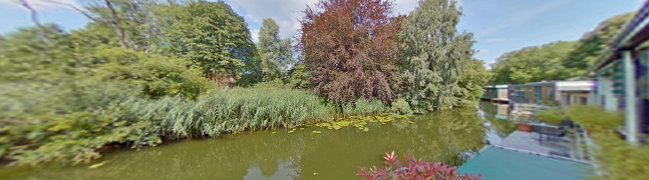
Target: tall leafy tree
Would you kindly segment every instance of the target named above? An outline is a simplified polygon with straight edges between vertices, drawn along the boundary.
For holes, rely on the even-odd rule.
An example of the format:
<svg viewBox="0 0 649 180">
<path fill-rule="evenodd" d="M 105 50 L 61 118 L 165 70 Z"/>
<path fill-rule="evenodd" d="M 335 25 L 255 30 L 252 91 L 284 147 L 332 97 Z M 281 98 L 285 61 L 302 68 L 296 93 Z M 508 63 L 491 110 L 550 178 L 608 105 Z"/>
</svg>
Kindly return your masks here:
<svg viewBox="0 0 649 180">
<path fill-rule="evenodd" d="M 456 29 L 461 13 L 456 6 L 456 2 L 448 0 L 424 0 L 419 2 L 419 6 L 403 21 L 399 37 L 401 41 L 402 51 L 401 74 L 404 80 L 404 91 L 401 95 L 416 112 L 423 112 L 427 110 L 442 109 L 460 105 L 461 99 L 455 95 L 462 90 L 458 83 L 462 78 L 463 65 L 470 60 L 475 51 L 472 49 L 473 37 L 470 33 L 459 34 Z"/>
<path fill-rule="evenodd" d="M 258 53 L 260 54 L 261 62 L 261 69 L 264 75 L 264 80 L 267 81 L 282 77 L 288 70 L 290 65 L 294 63 L 291 41 L 289 38 L 283 39 L 279 39 L 279 27 L 273 18 L 268 18 L 263 20 L 262 26 L 259 32 Z"/>
<path fill-rule="evenodd" d="M 242 16 L 235 13 L 229 5 L 224 2 L 191 1 L 184 4 L 171 4 L 158 8 L 158 13 L 166 18 L 160 21 L 167 24 L 161 24 L 163 38 L 164 36 L 162 47 L 165 51 L 190 61 L 201 69 L 206 76 L 213 80 L 224 80 L 231 81 L 258 68 L 258 60 L 255 59 L 256 49 L 252 41 L 249 29 Z"/>
<path fill-rule="evenodd" d="M 396 69 L 395 64 L 398 60 L 398 46 L 396 33 L 399 27 L 391 23 L 392 2 L 383 0 L 320 0 L 314 8 L 308 7 L 305 11 L 305 16 L 301 21 L 302 26 L 299 46 L 303 52 L 304 64 L 312 75 L 312 82 L 316 92 L 327 97 L 337 103 L 350 103 L 361 97 L 368 99 L 379 99 L 386 103 L 392 101 L 395 93 L 391 87 L 392 79 L 396 77 L 394 73 Z"/>
</svg>

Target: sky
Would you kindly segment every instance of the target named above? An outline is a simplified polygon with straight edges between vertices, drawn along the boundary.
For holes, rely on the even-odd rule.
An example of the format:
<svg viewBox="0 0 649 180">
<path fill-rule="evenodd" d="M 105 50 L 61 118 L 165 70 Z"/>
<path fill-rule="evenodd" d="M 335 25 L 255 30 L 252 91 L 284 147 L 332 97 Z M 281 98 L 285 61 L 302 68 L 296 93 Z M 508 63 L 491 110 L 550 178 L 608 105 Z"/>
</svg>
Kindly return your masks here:
<svg viewBox="0 0 649 180">
<path fill-rule="evenodd" d="M 645 2 L 641 0 L 460 0 L 460 4 L 463 12 L 458 28 L 460 32 L 474 33 L 476 41 L 473 48 L 479 51 L 474 57 L 484 61 L 486 65 L 491 64 L 504 53 L 530 46 L 540 45 L 560 40 L 569 41 L 578 40 L 585 33 L 592 30 L 602 21 L 616 15 L 637 10 Z M 296 37 L 300 26 L 298 20 L 302 18 L 304 9 L 308 6 L 313 6 L 317 0 L 225 0 L 239 15 L 243 16 L 251 31 L 253 39 L 256 41 L 258 31 L 264 18 L 274 18 L 280 27 L 280 36 L 284 38 Z M 68 7 L 49 3 L 45 0 L 26 0 L 34 5 L 39 12 L 39 19 L 44 22 L 52 22 L 60 25 L 67 30 L 83 28 L 88 21 L 85 17 Z M 0 0 L 0 34 L 4 34 L 17 31 L 20 27 L 33 26 L 29 12 L 18 4 L 18 0 Z M 418 0 L 394 0 L 394 14 L 407 14 L 418 6 Z M 80 7 L 82 2 L 88 0 L 53 0 Z"/>
</svg>

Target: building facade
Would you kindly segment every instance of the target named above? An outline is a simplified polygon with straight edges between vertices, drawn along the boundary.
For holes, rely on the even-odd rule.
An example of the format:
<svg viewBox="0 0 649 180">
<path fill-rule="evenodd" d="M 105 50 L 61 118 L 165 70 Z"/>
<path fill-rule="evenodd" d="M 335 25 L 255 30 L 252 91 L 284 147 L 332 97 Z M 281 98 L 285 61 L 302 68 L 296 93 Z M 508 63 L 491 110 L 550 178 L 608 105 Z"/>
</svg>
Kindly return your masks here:
<svg viewBox="0 0 649 180">
<path fill-rule="evenodd" d="M 533 104 L 545 106 L 557 106 L 564 107 L 575 104 L 587 105 L 592 103 L 591 92 L 594 88 L 594 81 L 544 81 L 542 82 L 536 82 L 517 85 L 512 85 L 510 89 L 510 98 L 512 103 L 527 104 Z"/>
<path fill-rule="evenodd" d="M 608 110 L 617 111 L 623 111 L 625 116 L 625 123 L 622 134 L 625 134 L 627 141 L 633 143 L 637 143 L 641 141 L 649 131 L 649 117 L 648 113 L 649 105 L 649 78 L 647 72 L 649 61 L 649 2 L 644 4 L 632 20 L 628 22 L 622 29 L 621 33 L 614 38 L 606 54 L 597 62 L 590 75 L 595 77 L 596 83 L 596 88 L 594 92 L 594 104 Z"/>
</svg>

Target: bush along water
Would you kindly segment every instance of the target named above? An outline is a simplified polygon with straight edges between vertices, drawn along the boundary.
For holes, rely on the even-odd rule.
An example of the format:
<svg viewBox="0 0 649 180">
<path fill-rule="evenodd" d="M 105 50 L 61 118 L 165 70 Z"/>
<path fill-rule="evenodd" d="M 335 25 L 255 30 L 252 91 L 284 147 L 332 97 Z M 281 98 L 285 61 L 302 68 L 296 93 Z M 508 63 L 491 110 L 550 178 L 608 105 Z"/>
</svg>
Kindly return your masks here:
<svg viewBox="0 0 649 180">
<path fill-rule="evenodd" d="M 393 151 L 392 153 L 385 153 L 384 160 L 385 167 L 380 168 L 376 166 L 369 168 L 361 167 L 361 171 L 356 175 L 368 180 L 383 179 L 396 179 L 400 180 L 405 179 L 433 179 L 456 180 L 482 180 L 481 175 L 477 176 L 470 174 L 461 175 L 456 171 L 456 167 L 451 166 L 438 162 L 431 162 L 420 159 L 416 159 L 414 156 L 410 156 L 406 153 L 403 162 L 399 160 Z"/>
<path fill-rule="evenodd" d="M 375 99 L 371 101 L 368 100 L 362 97 L 358 99 L 352 104 L 347 104 L 342 106 L 342 112 L 345 114 L 368 114 L 385 112 L 388 108 L 379 100 Z"/>
</svg>

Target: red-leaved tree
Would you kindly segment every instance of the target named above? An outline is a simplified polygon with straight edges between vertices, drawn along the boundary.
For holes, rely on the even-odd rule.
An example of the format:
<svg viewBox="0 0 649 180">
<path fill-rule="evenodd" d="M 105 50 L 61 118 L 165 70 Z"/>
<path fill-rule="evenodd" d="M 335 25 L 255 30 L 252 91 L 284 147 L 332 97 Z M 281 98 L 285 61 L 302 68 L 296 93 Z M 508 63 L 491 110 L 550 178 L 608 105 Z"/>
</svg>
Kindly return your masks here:
<svg viewBox="0 0 649 180">
<path fill-rule="evenodd" d="M 352 102 L 361 97 L 368 99 L 378 99 L 386 103 L 391 102 L 395 95 L 394 89 L 397 83 L 398 76 L 394 73 L 398 59 L 399 47 L 397 34 L 400 28 L 399 18 L 391 17 L 392 2 L 384 0 L 321 0 L 313 8 L 309 7 L 304 11 L 305 17 L 301 20 L 302 28 L 298 48 L 302 51 L 305 65 L 313 77 L 312 82 L 315 90 L 318 94 L 326 96 L 334 102 L 342 104 Z"/>
</svg>

